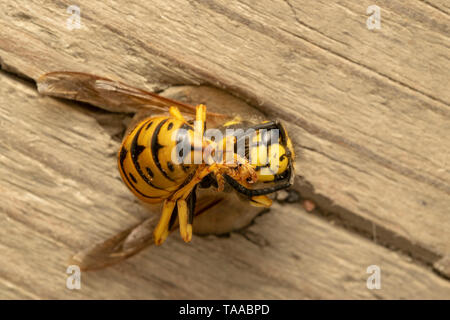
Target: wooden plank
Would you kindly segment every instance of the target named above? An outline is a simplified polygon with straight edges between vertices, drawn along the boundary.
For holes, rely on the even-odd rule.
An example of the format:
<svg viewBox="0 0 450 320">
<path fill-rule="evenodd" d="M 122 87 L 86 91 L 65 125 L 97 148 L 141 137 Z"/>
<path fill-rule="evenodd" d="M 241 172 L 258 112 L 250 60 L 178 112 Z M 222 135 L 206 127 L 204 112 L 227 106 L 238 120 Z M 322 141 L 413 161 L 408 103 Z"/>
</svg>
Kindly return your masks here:
<svg viewBox="0 0 450 320">
<path fill-rule="evenodd" d="M 69 31 L 66 27 L 68 1 L 55 2 L 42 7 L 38 1 L 17 2 L 5 1 L 0 5 L 1 11 L 7 13 L 0 21 L 0 55 L 3 67 L 16 73 L 35 79 L 43 72 L 61 69 L 93 72 L 110 77 L 121 77 L 125 82 L 153 90 L 164 87 L 163 83 L 204 83 L 222 87 L 248 100 L 271 118 L 280 118 L 287 122 L 300 156 L 297 163 L 300 178 L 298 188 L 309 194 L 322 207 L 336 215 L 346 223 L 368 233 L 375 227 L 382 231 L 378 240 L 407 252 L 429 264 L 450 254 L 448 209 L 450 205 L 449 139 L 449 92 L 446 88 L 449 81 L 448 6 L 440 1 L 417 1 L 408 3 L 384 1 L 378 3 L 382 11 L 382 26 L 381 30 L 369 31 L 365 25 L 367 7 L 373 2 L 329 1 L 262 1 L 258 2 L 190 1 L 177 0 L 172 2 L 156 1 L 147 4 L 140 1 L 127 1 L 127 5 L 80 1 L 82 29 Z"/>
<path fill-rule="evenodd" d="M 0 297 L 33 299 L 46 298 L 72 298 L 76 299 L 99 298 L 163 298 L 167 299 L 200 298 L 259 298 L 263 299 L 346 298 L 382 299 L 395 298 L 450 298 L 450 284 L 426 268 L 417 265 L 410 259 L 333 225 L 312 214 L 308 214 L 298 205 L 275 205 L 274 209 L 260 217 L 249 227 L 226 238 L 213 236 L 197 237 L 188 246 L 176 236 L 170 238 L 163 246 L 147 250 L 125 262 L 102 271 L 81 274 L 81 290 L 69 290 L 65 287 L 67 260 L 73 253 L 132 225 L 149 214 L 132 196 L 120 180 L 115 165 L 115 150 L 119 145 L 95 119 L 98 111 L 46 97 L 39 96 L 33 85 L 0 72 L 0 134 L 7 138 L 0 141 L 0 188 L 2 195 L 1 208 L 0 250 L 5 258 L 0 261 Z M 382 290 L 367 290 L 366 285 L 368 265 L 379 265 L 382 273 Z"/>
<path fill-rule="evenodd" d="M 0 61 L 3 68 L 34 80 L 43 72 L 62 69 L 93 72 L 151 90 L 166 88 L 168 84 L 207 84 L 223 88 L 247 100 L 270 118 L 280 118 L 286 122 L 299 154 L 297 188 L 304 196 L 315 200 L 323 213 L 367 234 L 376 242 L 404 251 L 434 267 L 440 274 L 449 277 L 448 261 L 450 250 L 448 210 L 450 206 L 449 136 L 449 77 L 448 4 L 437 1 L 409 2 L 407 9 L 401 2 L 381 1 L 382 30 L 370 31 L 365 27 L 367 1 L 356 3 L 345 1 L 325 2 L 275 1 L 258 3 L 227 1 L 154 1 L 150 4 L 127 0 L 127 6 L 80 1 L 82 29 L 69 31 L 66 27 L 68 1 L 55 2 L 42 7 L 38 0 L 19 2 L 5 1 L 0 4 L 0 10 L 5 13 L 0 20 Z M 14 132 L 11 120 L 1 121 L 0 128 L 8 138 L 3 143 L 9 158 L 2 152 L 0 156 L 11 169 L 2 173 L 1 189 L 11 195 L 1 208 L 8 214 L 2 218 L 26 226 L 15 234 L 33 234 L 22 249 L 31 254 L 41 246 L 49 246 L 42 238 L 54 243 L 52 249 L 67 246 L 66 256 L 93 241 L 97 241 L 143 218 L 146 210 L 131 200 L 118 178 L 113 160 L 117 145 L 109 134 L 120 135 L 122 118 L 73 105 L 57 112 L 54 100 L 39 100 L 34 114 L 23 103 L 35 95 L 34 88 L 18 89 L 11 83 L 5 97 L 17 94 L 20 102 L 3 105 L 0 116 L 8 118 L 13 112 L 20 132 Z M 32 287 L 21 287 L 32 267 L 25 267 L 17 279 L 7 272 L 12 265 L 7 268 L 0 283 L 8 288 L 7 296 L 37 297 Z M 15 252 L 13 243 L 1 244 L 5 250 L 24 267 L 26 259 Z M 37 287 L 63 270 L 63 268 L 41 277 Z M 28 185 L 29 177 L 40 180 L 42 184 Z M 108 276 L 94 285 L 99 287 L 109 281 Z M 67 211 L 76 225 L 67 225 Z M 6 179 L 10 172 L 17 172 L 16 179 Z M 63 193 L 55 194 L 54 187 L 61 185 Z M 137 280 L 123 281 L 124 288 Z M 87 227 L 88 233 L 79 230 L 79 225 Z M 72 123 L 71 130 L 66 130 L 65 123 Z M 57 160 L 60 152 L 68 157 Z M 130 216 L 127 210 L 132 210 L 137 216 Z M 102 119 L 100 126 L 93 118 Z M 37 189 L 41 197 L 33 197 Z M 279 296 L 291 296 L 286 291 Z M 156 293 L 151 297 L 163 297 Z"/>
</svg>

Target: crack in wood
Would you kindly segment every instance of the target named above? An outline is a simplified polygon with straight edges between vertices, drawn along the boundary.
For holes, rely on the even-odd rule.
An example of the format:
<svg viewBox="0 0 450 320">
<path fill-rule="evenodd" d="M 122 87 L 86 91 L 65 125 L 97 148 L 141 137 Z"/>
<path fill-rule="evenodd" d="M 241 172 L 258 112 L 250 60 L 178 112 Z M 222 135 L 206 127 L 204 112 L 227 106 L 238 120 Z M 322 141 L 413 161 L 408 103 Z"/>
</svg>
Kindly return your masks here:
<svg viewBox="0 0 450 320">
<path fill-rule="evenodd" d="M 306 42 L 328 54 L 330 54 L 356 67 L 367 71 L 401 87 L 412 91 L 413 92 L 437 102 L 441 103 L 447 107 L 450 107 L 450 103 L 443 100 L 428 93 L 418 89 L 404 82 L 374 69 L 367 65 L 361 63 L 343 55 L 334 50 L 325 47 L 305 37 L 281 27 L 279 29 L 292 36 Z M 243 23 L 253 30 L 264 34 L 278 40 L 280 39 L 280 37 L 289 42 L 291 41 L 289 38 L 285 37 L 279 32 L 277 32 L 275 28 L 265 26 L 256 21 L 251 21 L 242 15 L 238 14 L 236 11 L 232 11 L 227 8 L 216 3 L 212 5 L 210 1 L 202 1 L 200 2 L 213 10 L 228 17 L 229 19 Z M 445 115 L 450 115 L 449 110 L 442 110 L 438 108 L 433 108 L 433 111 L 438 112 L 444 112 Z"/>
<path fill-rule="evenodd" d="M 335 204 L 332 200 L 325 195 L 317 194 L 313 186 L 301 176 L 294 185 L 293 188 L 299 192 L 303 199 L 309 199 L 315 202 L 318 208 L 317 213 L 328 221 L 332 221 L 337 223 L 346 229 L 350 230 L 374 242 L 387 248 L 399 250 L 405 254 L 410 256 L 417 261 L 431 268 L 435 262 L 443 257 L 423 244 L 411 240 L 383 226 L 365 218 L 345 208 Z"/>
</svg>

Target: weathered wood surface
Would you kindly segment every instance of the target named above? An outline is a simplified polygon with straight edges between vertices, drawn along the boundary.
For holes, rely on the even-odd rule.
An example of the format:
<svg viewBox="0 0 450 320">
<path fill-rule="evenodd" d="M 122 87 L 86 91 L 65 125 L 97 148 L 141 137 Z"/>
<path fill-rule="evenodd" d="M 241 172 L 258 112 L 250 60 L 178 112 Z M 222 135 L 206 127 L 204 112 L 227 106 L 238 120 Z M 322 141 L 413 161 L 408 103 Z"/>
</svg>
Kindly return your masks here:
<svg viewBox="0 0 450 320">
<path fill-rule="evenodd" d="M 3 200 L 0 205 L 2 213 L 1 243 L 2 261 L 0 269 L 1 294 L 3 298 L 269 298 L 420 298 L 435 298 L 450 297 L 450 284 L 425 268 L 416 265 L 409 259 L 331 224 L 313 214 L 308 214 L 298 205 L 276 205 L 272 211 L 257 218 L 253 225 L 239 232 L 232 233 L 230 238 L 196 237 L 189 246 L 176 237 L 171 237 L 162 247 L 149 249 L 126 262 L 102 271 L 82 274 L 82 289 L 71 291 L 65 288 L 67 259 L 73 253 L 135 223 L 148 215 L 127 191 L 115 169 L 115 151 L 119 144 L 109 136 L 92 116 L 94 111 L 61 102 L 50 98 L 38 96 L 34 87 L 13 77 L 0 74 L 0 98 L 1 130 L 8 133 L 8 138 L 1 141 L 0 175 Z M 382 288 L 379 292 L 366 289 L 366 268 L 372 264 L 379 265 L 382 271 Z"/>
<path fill-rule="evenodd" d="M 388 298 L 449 297 L 449 284 L 426 268 L 378 245 L 383 244 L 411 255 L 447 275 L 450 251 L 449 90 L 449 7 L 444 1 L 378 1 L 382 11 L 381 30 L 367 30 L 365 8 L 374 3 L 345 1 L 156 1 L 98 2 L 80 1 L 82 29 L 69 31 L 66 27 L 68 1 L 48 2 L 34 1 L 3 1 L 0 5 L 0 59 L 5 70 L 33 79 L 46 71 L 69 70 L 96 73 L 154 91 L 172 84 L 206 84 L 221 87 L 245 99 L 269 117 L 284 119 L 299 153 L 297 189 L 317 202 L 322 213 L 372 237 L 373 243 L 294 207 L 279 207 L 260 218 L 242 234 L 232 234 L 231 238 L 198 238 L 188 247 L 175 238 L 159 250 L 150 250 L 111 270 L 86 275 L 81 292 L 65 290 L 65 260 L 73 253 L 139 221 L 147 214 L 118 180 L 114 158 L 118 142 L 110 138 L 121 118 L 52 99 L 36 97 L 35 87 L 2 74 L 1 79 L 0 131 L 3 137 L 1 146 L 2 232 L 0 243 L 4 258 L 0 264 L 1 294 L 6 297 L 54 298 L 123 297 L 150 298 L 216 297 L 257 298 Z M 379 263 L 386 276 L 383 289 L 375 292 L 365 289 L 366 266 Z M 101 117 L 114 122 L 101 127 L 95 119 Z"/>
</svg>

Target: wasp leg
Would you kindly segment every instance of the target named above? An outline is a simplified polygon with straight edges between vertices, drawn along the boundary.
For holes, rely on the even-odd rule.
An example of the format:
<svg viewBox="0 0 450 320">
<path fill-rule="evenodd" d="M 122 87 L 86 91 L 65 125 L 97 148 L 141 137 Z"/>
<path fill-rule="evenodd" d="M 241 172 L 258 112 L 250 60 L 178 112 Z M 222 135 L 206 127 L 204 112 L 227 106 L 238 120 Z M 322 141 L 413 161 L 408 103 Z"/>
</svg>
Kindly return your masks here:
<svg viewBox="0 0 450 320">
<path fill-rule="evenodd" d="M 164 236 L 168 227 L 168 222 L 170 218 L 169 212 L 171 213 L 174 209 L 175 203 L 177 204 L 180 232 L 182 237 L 185 242 L 191 241 L 193 229 L 192 228 L 193 220 L 195 213 L 196 191 L 197 186 L 202 180 L 205 177 L 212 172 L 217 175 L 220 169 L 216 163 L 210 166 L 205 166 L 201 169 L 197 171 L 187 185 L 178 190 L 171 196 L 171 200 L 167 200 L 164 202 L 163 211 L 160 221 L 155 229 L 155 243 L 160 244 L 165 240 Z"/>
<path fill-rule="evenodd" d="M 179 227 L 181 236 L 185 242 L 190 242 L 192 237 L 192 223 L 188 229 L 188 209 L 186 200 L 182 199 L 181 199 L 177 201 L 178 214 L 179 222 Z"/>
<path fill-rule="evenodd" d="M 164 202 L 162 211 L 160 219 L 154 231 L 154 236 L 155 244 L 158 245 L 162 244 L 165 240 L 169 234 L 169 223 L 173 212 L 175 207 L 176 202 L 173 200 L 165 200 Z"/>
<path fill-rule="evenodd" d="M 216 177 L 217 187 L 217 191 L 220 192 L 224 190 L 225 181 L 223 175 L 221 174 L 217 174 Z"/>
<path fill-rule="evenodd" d="M 202 131 L 201 130 L 202 137 L 203 135 L 206 119 L 206 106 L 202 104 L 201 104 L 196 107 L 196 121 L 200 123 L 201 123 L 201 127 Z"/>
<path fill-rule="evenodd" d="M 206 128 L 206 106 L 201 104 L 196 107 L 196 118 L 194 124 L 194 164 L 199 164 L 203 163 L 203 150 L 205 141 L 203 135 Z"/>
<path fill-rule="evenodd" d="M 172 105 L 169 109 L 169 112 L 171 116 L 179 120 L 186 121 L 177 107 L 173 106 Z"/>
<path fill-rule="evenodd" d="M 177 218 L 178 218 L 178 210 L 177 206 L 175 206 L 170 219 L 168 227 L 169 233 L 173 231 L 175 225 L 177 228 L 179 225 Z M 177 222 L 177 226 L 176 224 Z"/>
<path fill-rule="evenodd" d="M 252 195 L 249 197 L 250 203 L 252 206 L 257 207 L 263 207 L 267 208 L 271 206 L 272 205 L 272 201 L 267 195 L 263 194 L 261 195 Z M 241 184 L 247 188 L 250 188 L 250 184 L 245 181 L 244 180 Z"/>
<path fill-rule="evenodd" d="M 266 196 L 265 195 L 261 195 L 259 196 L 254 196 L 250 198 L 250 203 L 252 206 L 259 207 L 265 207 L 267 208 L 271 206 L 272 204 L 272 200 Z"/>
<path fill-rule="evenodd" d="M 229 164 L 227 170 L 223 173 L 230 178 L 235 180 L 244 182 L 253 183 L 257 182 L 258 177 L 256 172 L 254 168 L 248 162 L 240 163 L 238 159 L 239 163 L 235 165 L 231 164 L 230 166 Z M 226 176 L 225 179 L 226 181 Z"/>
<path fill-rule="evenodd" d="M 192 191 L 187 199 L 188 209 L 188 222 L 187 231 L 189 239 L 193 238 L 192 237 L 192 230 L 193 220 L 195 215 L 196 197 L 196 193 L 198 186 L 196 185 L 193 189 L 193 191 Z"/>
<path fill-rule="evenodd" d="M 183 187 L 175 192 L 169 199 L 164 202 L 163 208 L 160 220 L 154 232 L 155 242 L 158 246 L 165 240 L 169 233 L 169 220 L 170 222 L 172 212 L 176 209 L 178 210 L 178 215 L 181 235 L 185 242 L 189 242 L 192 237 L 192 226 L 195 208 L 195 194 L 197 185 L 201 182 L 203 178 L 212 173 L 216 176 L 222 176 L 226 172 L 230 172 L 230 166 L 216 163 L 209 166 L 203 165 L 200 167 L 190 181 Z M 255 202 L 263 204 L 267 204 L 267 200 L 260 197 L 255 197 Z M 234 181 L 231 177 L 225 175 L 225 179 L 227 177 Z"/>
<path fill-rule="evenodd" d="M 200 167 L 188 183 L 183 187 L 177 190 L 171 197 L 173 199 L 186 199 L 197 184 L 201 182 L 202 179 L 212 172 L 214 172 L 219 169 L 217 169 L 217 164 L 214 164 L 210 166 L 201 165 Z"/>
<path fill-rule="evenodd" d="M 182 237 L 185 242 L 189 242 L 192 240 L 193 228 L 193 221 L 195 213 L 196 197 L 197 184 L 189 194 L 186 200 L 182 199 L 178 200 L 179 206 L 179 210 L 183 210 L 183 222 L 185 231 L 181 231 L 182 224 L 180 222 L 180 232 L 182 232 Z"/>
</svg>

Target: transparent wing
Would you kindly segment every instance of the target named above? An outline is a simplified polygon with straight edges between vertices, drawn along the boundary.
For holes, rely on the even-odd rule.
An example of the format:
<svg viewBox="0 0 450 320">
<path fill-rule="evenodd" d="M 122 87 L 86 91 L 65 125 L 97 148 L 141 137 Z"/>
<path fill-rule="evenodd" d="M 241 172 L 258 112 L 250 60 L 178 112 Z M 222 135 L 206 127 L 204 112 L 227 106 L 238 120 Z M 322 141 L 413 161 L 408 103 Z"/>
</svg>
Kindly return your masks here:
<svg viewBox="0 0 450 320">
<path fill-rule="evenodd" d="M 195 115 L 196 108 L 194 106 L 170 99 L 161 96 L 147 91 L 130 86 L 120 82 L 90 74 L 78 72 L 56 71 L 42 75 L 37 81 L 38 91 L 42 94 L 84 102 L 88 103 L 112 112 L 123 112 L 134 113 L 144 109 L 148 110 L 151 114 L 167 112 L 170 106 L 177 106 L 183 114 Z M 228 118 L 229 116 L 217 113 L 207 113 L 208 120 L 219 123 Z"/>
<path fill-rule="evenodd" d="M 118 263 L 138 253 L 146 248 L 154 245 L 153 231 L 157 224 L 159 219 L 156 214 L 140 223 L 119 233 L 108 239 L 85 249 L 79 252 L 69 260 L 70 264 L 78 265 L 83 271 L 101 269 Z M 195 214 L 197 216 L 206 212 L 220 204 L 223 203 L 223 194 L 215 194 L 217 195 L 198 198 Z M 172 232 L 178 229 L 178 222 L 177 220 L 169 232 Z"/>
<path fill-rule="evenodd" d="M 158 221 L 158 217 L 154 216 L 131 228 L 125 230 L 102 242 L 96 244 L 81 251 L 72 257 L 69 262 L 71 264 L 78 265 L 82 271 L 101 269 L 120 262 L 136 254 L 147 247 L 154 244 L 153 237 L 153 230 Z"/>
</svg>

